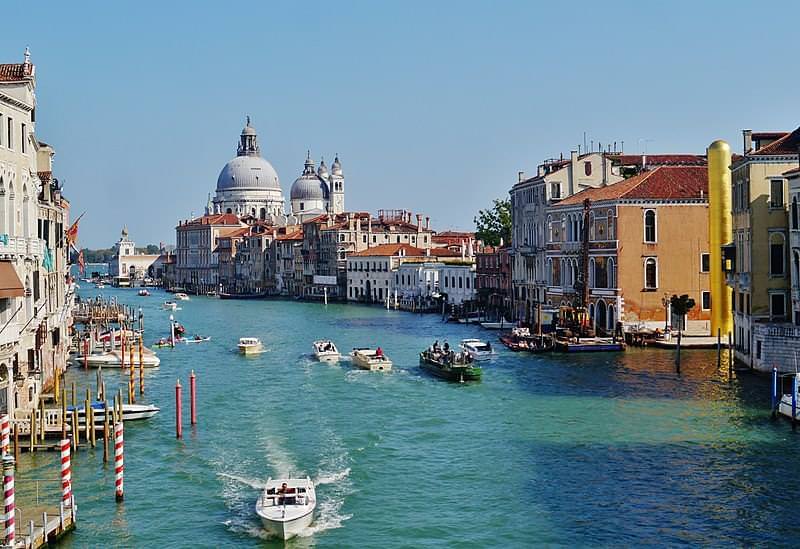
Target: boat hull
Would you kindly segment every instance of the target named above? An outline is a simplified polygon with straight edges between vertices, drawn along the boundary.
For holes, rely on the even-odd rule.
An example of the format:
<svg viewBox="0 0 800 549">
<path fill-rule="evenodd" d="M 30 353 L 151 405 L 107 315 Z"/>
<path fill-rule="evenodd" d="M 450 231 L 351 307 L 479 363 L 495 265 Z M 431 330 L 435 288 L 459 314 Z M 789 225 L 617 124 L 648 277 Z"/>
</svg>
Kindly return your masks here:
<svg viewBox="0 0 800 549">
<path fill-rule="evenodd" d="M 445 380 L 457 382 L 474 381 L 479 381 L 482 377 L 482 370 L 473 367 L 450 369 L 444 367 L 421 356 L 420 359 L 420 364 L 423 369 L 440 378 Z"/>
<path fill-rule="evenodd" d="M 781 415 L 785 416 L 790 419 L 792 418 L 792 411 L 791 394 L 784 394 L 782 397 L 778 407 L 778 411 Z M 800 400 L 796 404 L 796 414 L 795 419 L 800 419 Z"/>
<path fill-rule="evenodd" d="M 241 346 L 241 344 L 238 348 L 240 353 L 244 355 L 253 355 L 261 353 L 264 347 L 260 345 L 255 345 Z"/>
<path fill-rule="evenodd" d="M 318 361 L 325 362 L 335 362 L 339 361 L 341 357 L 340 353 L 336 352 L 329 352 L 325 353 L 315 353 L 315 356 Z"/>
<path fill-rule="evenodd" d="M 358 355 L 353 355 L 353 363 L 361 369 L 372 371 L 390 371 L 393 365 L 391 361 L 387 359 L 380 360 L 364 358 Z"/>
<path fill-rule="evenodd" d="M 264 529 L 272 535 L 280 539 L 287 540 L 299 535 L 310 526 L 314 518 L 314 509 L 312 508 L 305 515 L 289 520 L 274 520 L 261 515 L 260 516 Z"/>
</svg>

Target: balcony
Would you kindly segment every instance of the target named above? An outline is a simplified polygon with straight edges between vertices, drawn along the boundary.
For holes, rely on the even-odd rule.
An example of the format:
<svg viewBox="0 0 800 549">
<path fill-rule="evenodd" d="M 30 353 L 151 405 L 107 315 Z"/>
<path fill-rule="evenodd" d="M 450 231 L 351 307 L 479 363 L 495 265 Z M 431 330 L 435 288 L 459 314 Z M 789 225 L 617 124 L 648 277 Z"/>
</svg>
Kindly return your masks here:
<svg viewBox="0 0 800 549">
<path fill-rule="evenodd" d="M 0 258 L 11 258 L 20 255 L 26 255 L 28 252 L 28 245 L 25 238 L 17 237 L 8 237 L 8 235 L 0 235 Z"/>
</svg>

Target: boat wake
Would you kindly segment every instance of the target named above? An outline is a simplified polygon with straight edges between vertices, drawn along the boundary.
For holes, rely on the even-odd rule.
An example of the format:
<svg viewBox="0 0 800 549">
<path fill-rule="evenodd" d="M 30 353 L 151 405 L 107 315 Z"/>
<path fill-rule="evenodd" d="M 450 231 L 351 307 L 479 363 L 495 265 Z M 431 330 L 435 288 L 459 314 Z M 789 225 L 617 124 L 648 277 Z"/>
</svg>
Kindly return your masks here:
<svg viewBox="0 0 800 549">
<path fill-rule="evenodd" d="M 266 482 L 262 480 L 224 473 L 218 473 L 218 476 L 231 480 L 235 481 L 248 486 L 252 488 L 261 490 L 266 486 Z"/>
</svg>

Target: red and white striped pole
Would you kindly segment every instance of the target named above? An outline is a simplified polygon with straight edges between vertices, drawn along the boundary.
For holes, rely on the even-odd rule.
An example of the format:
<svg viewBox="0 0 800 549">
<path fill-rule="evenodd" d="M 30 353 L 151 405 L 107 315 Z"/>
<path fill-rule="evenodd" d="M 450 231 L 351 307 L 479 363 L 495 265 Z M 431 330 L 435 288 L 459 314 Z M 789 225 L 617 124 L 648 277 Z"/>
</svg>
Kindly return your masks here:
<svg viewBox="0 0 800 549">
<path fill-rule="evenodd" d="M 90 350 L 89 349 L 89 339 L 85 339 L 84 341 L 83 350 L 83 365 L 85 369 L 88 369 L 88 358 Z"/>
<path fill-rule="evenodd" d="M 61 471 L 62 493 L 62 502 L 65 508 L 71 506 L 72 502 L 71 477 L 71 441 L 68 439 L 62 439 L 60 443 L 61 453 Z"/>
<path fill-rule="evenodd" d="M 14 479 L 14 468 L 15 464 L 13 456 L 3 456 L 3 478 L 4 500 L 5 532 L 5 545 L 13 547 L 15 544 L 15 502 Z"/>
<path fill-rule="evenodd" d="M 0 455 L 4 456 L 9 453 L 10 445 L 10 419 L 8 414 L 3 414 L 0 418 Z"/>
<path fill-rule="evenodd" d="M 115 487 L 116 501 L 119 502 L 123 501 L 124 497 L 124 448 L 123 425 L 123 421 L 118 421 L 115 425 L 114 429 L 115 435 Z"/>
<path fill-rule="evenodd" d="M 175 392 L 176 406 L 176 438 L 182 438 L 182 401 L 181 403 L 182 388 L 179 380 L 176 380 Z"/>
</svg>

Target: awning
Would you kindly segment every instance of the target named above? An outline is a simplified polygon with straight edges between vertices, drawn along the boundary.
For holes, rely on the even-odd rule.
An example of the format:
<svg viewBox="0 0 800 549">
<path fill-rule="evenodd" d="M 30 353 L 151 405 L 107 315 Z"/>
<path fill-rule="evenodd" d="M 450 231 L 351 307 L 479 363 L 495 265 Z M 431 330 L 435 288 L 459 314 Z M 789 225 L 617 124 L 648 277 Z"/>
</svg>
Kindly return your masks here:
<svg viewBox="0 0 800 549">
<path fill-rule="evenodd" d="M 11 262 L 5 261 L 0 261 L 0 298 L 24 297 L 24 288 Z"/>
</svg>

